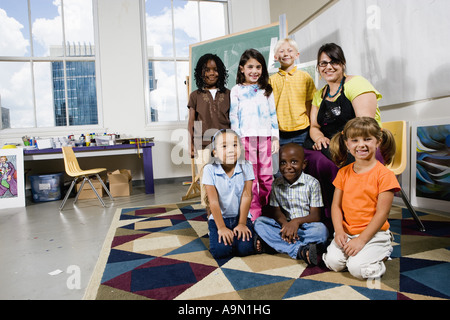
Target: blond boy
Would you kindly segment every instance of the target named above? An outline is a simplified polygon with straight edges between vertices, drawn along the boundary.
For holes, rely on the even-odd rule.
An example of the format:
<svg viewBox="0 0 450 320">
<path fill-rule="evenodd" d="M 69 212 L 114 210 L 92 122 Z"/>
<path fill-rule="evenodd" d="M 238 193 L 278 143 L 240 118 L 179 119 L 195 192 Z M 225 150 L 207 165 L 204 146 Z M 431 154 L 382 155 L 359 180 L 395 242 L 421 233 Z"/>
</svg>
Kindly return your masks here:
<svg viewBox="0 0 450 320">
<path fill-rule="evenodd" d="M 270 77 L 270 83 L 273 88 L 280 134 L 280 146 L 292 142 L 302 145 L 307 136 L 310 124 L 309 117 L 313 95 L 316 90 L 314 82 L 310 75 L 302 70 L 298 70 L 295 61 L 300 56 L 297 43 L 292 39 L 287 38 L 279 41 L 276 45 L 274 59 L 280 63 L 279 71 Z"/>
</svg>

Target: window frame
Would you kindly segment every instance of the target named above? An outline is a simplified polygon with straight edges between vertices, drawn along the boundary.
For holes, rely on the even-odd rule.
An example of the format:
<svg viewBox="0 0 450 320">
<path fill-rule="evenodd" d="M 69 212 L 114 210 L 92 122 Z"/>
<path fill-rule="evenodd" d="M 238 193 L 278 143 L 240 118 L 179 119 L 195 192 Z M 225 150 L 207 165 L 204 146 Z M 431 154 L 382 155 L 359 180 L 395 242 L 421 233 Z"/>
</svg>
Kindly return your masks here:
<svg viewBox="0 0 450 320">
<path fill-rule="evenodd" d="M 32 10 L 30 0 L 27 0 L 27 15 L 29 27 L 30 41 L 30 56 L 0 56 L 0 62 L 26 62 L 30 63 L 31 77 L 32 105 L 33 126 L 29 127 L 13 128 L 3 128 L 0 121 L 0 133 L 5 134 L 23 133 L 26 129 L 32 131 L 38 134 L 42 132 L 66 133 L 69 128 L 75 131 L 81 128 L 94 131 L 103 127 L 103 112 L 102 101 L 101 78 L 101 74 L 98 54 L 99 52 L 97 44 L 99 43 L 98 24 L 98 0 L 92 0 L 92 13 L 93 19 L 94 41 L 95 54 L 92 56 L 67 56 L 67 49 L 64 12 L 64 0 L 61 0 L 61 11 L 63 44 L 62 48 L 63 56 L 34 56 L 34 44 L 32 39 L 33 35 L 32 30 Z M 36 88 L 34 70 L 34 63 L 46 62 L 50 63 L 55 62 L 63 62 L 64 66 L 65 102 L 68 107 L 69 98 L 67 84 L 67 76 L 66 63 L 70 61 L 91 62 L 95 62 L 95 77 L 97 100 L 97 109 L 98 123 L 87 125 L 69 125 L 69 108 L 66 108 L 66 126 L 60 126 L 38 126 L 36 96 L 35 97 Z M 54 97 L 52 107 L 54 108 Z"/>
<path fill-rule="evenodd" d="M 186 62 L 191 63 L 189 56 L 177 56 L 175 40 L 174 2 L 174 0 L 170 0 L 171 5 L 172 42 L 173 53 L 171 57 L 149 57 L 147 49 L 149 45 L 147 42 L 146 13 L 145 0 L 141 0 L 141 24 L 143 47 L 143 64 L 146 68 L 144 73 L 145 89 L 145 113 L 146 117 L 145 122 L 147 129 L 156 127 L 161 128 L 172 128 L 179 127 L 179 125 L 187 123 L 188 120 L 180 119 L 181 111 L 182 106 L 179 105 L 179 98 L 180 90 L 186 90 L 187 87 L 179 88 L 180 79 L 178 79 L 177 68 L 177 62 Z M 175 84 L 177 107 L 177 120 L 169 121 L 151 121 L 151 116 L 149 74 L 149 70 L 148 66 L 149 62 L 173 62 L 175 73 Z M 211 2 L 222 3 L 224 4 L 225 36 L 230 35 L 231 25 L 231 5 L 229 0 L 185 0 L 199 3 L 198 4 L 198 14 L 199 42 L 206 41 L 202 38 L 201 13 L 200 2 Z M 189 95 L 187 95 L 187 100 L 189 99 Z"/>
</svg>

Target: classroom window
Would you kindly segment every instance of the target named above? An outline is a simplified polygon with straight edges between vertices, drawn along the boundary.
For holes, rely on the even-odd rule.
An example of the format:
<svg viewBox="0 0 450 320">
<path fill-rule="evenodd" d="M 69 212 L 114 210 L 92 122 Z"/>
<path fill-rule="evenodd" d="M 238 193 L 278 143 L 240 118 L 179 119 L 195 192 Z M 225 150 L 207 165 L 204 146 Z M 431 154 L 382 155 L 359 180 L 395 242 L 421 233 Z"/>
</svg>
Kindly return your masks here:
<svg viewBox="0 0 450 320">
<path fill-rule="evenodd" d="M 167 122 L 187 120 L 188 114 L 187 105 L 188 95 L 186 78 L 189 74 L 189 45 L 228 34 L 228 13 L 226 0 L 212 0 L 208 1 L 202 0 L 146 0 L 145 5 L 147 48 L 149 74 L 149 122 Z"/>
<path fill-rule="evenodd" d="M 2 111 L 2 129 L 13 128 L 53 127 L 98 124 L 98 117 L 95 64 L 94 23 L 92 0 L 0 0 L 0 103 Z"/>
</svg>

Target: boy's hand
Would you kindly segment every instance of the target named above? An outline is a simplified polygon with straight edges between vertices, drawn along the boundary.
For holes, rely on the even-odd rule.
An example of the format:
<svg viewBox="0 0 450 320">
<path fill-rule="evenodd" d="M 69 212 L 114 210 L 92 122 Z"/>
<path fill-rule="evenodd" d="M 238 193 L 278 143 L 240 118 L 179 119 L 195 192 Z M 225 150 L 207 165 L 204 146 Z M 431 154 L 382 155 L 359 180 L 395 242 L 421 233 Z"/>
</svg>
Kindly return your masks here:
<svg viewBox="0 0 450 320">
<path fill-rule="evenodd" d="M 295 243 L 298 239 L 298 230 L 300 225 L 295 219 L 288 222 L 283 225 L 280 234 L 281 232 L 281 238 L 285 241 L 289 243 Z"/>
<path fill-rule="evenodd" d="M 234 237 L 234 235 L 233 231 L 225 227 L 224 228 L 218 229 L 218 242 L 221 243 L 223 242 L 226 245 L 232 245 Z"/>
<path fill-rule="evenodd" d="M 242 240 L 244 241 L 250 241 L 250 240 L 252 236 L 250 229 L 245 225 L 243 224 L 238 224 L 234 229 L 234 235 L 237 236 L 238 241 L 242 236 Z"/>
</svg>

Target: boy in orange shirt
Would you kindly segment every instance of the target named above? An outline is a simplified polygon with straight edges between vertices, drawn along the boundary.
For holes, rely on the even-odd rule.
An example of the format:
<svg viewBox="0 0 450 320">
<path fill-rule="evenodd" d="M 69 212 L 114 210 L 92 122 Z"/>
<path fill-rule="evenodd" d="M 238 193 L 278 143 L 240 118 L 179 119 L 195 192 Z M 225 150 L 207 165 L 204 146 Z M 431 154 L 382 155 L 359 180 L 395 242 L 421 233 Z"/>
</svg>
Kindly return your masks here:
<svg viewBox="0 0 450 320">
<path fill-rule="evenodd" d="M 374 157 L 379 147 L 386 164 L 390 163 L 395 153 L 395 143 L 393 135 L 387 130 L 382 130 L 374 119 L 369 117 L 359 117 L 351 120 L 347 123 L 342 133 L 335 134 L 330 143 L 330 149 L 334 162 L 339 166 L 345 163 L 348 151 L 355 157 L 355 162 L 340 169 L 333 183 L 335 187 L 331 213 L 335 234 L 332 242 L 323 255 L 323 260 L 328 268 L 335 271 L 341 271 L 347 267 L 350 274 L 359 279 L 378 278 L 385 274 L 386 268 L 383 261 L 391 254 L 392 250 L 388 219 L 395 191 L 401 190 L 399 184 L 394 174 Z"/>
</svg>

